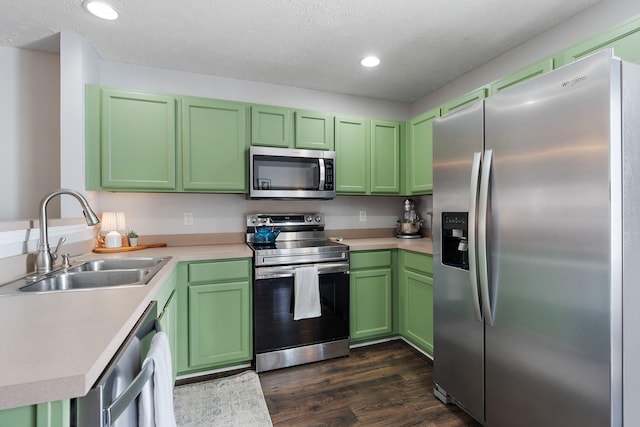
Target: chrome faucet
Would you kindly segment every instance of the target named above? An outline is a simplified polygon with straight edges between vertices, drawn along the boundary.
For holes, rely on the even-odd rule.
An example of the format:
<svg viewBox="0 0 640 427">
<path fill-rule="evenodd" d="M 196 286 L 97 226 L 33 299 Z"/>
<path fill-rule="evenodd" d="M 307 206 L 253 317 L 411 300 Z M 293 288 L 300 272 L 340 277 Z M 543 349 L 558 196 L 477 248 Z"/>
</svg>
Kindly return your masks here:
<svg viewBox="0 0 640 427">
<path fill-rule="evenodd" d="M 57 252 L 59 247 L 64 240 L 61 239 L 55 252 L 51 253 L 48 241 L 47 210 L 47 204 L 53 197 L 65 194 L 75 197 L 82 206 L 85 219 L 88 225 L 97 225 L 100 221 L 97 216 L 90 207 L 85 197 L 77 191 L 66 189 L 58 189 L 42 199 L 40 203 L 39 223 L 40 229 L 40 240 L 35 262 L 36 268 L 36 273 L 41 274 L 45 274 L 51 272 L 54 260 L 57 258 Z"/>
</svg>

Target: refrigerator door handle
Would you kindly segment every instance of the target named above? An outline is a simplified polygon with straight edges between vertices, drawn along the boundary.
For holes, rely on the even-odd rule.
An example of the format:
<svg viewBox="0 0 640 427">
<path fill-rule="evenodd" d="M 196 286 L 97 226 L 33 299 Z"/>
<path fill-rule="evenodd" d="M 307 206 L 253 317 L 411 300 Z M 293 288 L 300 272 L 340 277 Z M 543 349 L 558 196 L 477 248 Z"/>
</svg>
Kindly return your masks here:
<svg viewBox="0 0 640 427">
<path fill-rule="evenodd" d="M 478 214 L 478 227 L 477 231 L 478 251 L 479 276 L 483 310 L 486 324 L 493 326 L 494 322 L 489 287 L 487 233 L 487 224 L 489 195 L 491 167 L 492 167 L 492 150 L 485 150 L 482 165 L 480 184 Z"/>
<path fill-rule="evenodd" d="M 473 158 L 470 183 L 470 205 L 468 217 L 468 243 L 469 269 L 471 293 L 475 317 L 478 322 L 482 322 L 482 315 L 480 305 L 480 298 L 478 284 L 477 251 L 476 226 L 478 206 L 478 188 L 480 177 L 480 171 L 482 152 L 475 152 Z"/>
</svg>

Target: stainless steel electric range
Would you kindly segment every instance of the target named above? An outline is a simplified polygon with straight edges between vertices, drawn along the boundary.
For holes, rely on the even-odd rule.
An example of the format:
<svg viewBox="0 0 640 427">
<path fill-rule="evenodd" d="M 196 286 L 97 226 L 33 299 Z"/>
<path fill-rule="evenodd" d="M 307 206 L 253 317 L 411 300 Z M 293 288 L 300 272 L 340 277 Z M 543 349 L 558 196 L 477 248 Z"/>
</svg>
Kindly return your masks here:
<svg viewBox="0 0 640 427">
<path fill-rule="evenodd" d="M 256 371 L 260 372 L 349 355 L 349 246 L 326 239 L 324 230 L 325 224 L 323 213 L 306 213 L 302 214 L 246 214 L 246 241 L 254 253 L 254 283 L 253 288 L 254 310 L 254 347 Z M 317 286 L 320 306 L 319 315 L 295 320 L 294 307 L 296 300 L 308 291 L 306 286 Z M 253 240 L 257 228 L 266 226 L 280 233 L 274 243 L 258 243 Z M 318 277 L 309 281 L 309 270 Z M 301 270 L 306 270 L 305 283 L 301 278 Z M 298 296 L 294 291 L 298 284 Z"/>
</svg>

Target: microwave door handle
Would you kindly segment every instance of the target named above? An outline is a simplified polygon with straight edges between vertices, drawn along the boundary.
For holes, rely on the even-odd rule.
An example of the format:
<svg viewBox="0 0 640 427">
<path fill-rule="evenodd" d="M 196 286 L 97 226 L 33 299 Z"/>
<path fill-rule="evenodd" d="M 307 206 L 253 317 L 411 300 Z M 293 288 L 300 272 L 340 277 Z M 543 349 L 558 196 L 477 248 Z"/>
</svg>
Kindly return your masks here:
<svg viewBox="0 0 640 427">
<path fill-rule="evenodd" d="M 324 190 L 325 188 L 326 172 L 324 159 L 318 159 L 319 163 L 319 186 L 318 190 Z"/>
</svg>

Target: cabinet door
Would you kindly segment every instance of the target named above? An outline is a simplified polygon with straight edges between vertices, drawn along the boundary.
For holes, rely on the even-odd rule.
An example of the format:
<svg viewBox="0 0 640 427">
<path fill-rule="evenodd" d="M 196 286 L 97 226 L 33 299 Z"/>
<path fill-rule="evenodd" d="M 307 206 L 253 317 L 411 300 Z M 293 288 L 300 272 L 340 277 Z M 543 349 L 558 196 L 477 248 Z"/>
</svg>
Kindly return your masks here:
<svg viewBox="0 0 640 427">
<path fill-rule="evenodd" d="M 443 116 L 466 106 L 479 100 L 487 97 L 488 91 L 488 87 L 483 87 L 476 90 L 466 94 L 462 96 L 452 100 L 441 106 L 441 115 Z"/>
<path fill-rule="evenodd" d="M 372 270 L 352 271 L 350 275 L 351 292 L 350 335 L 352 340 L 375 337 L 389 334 L 393 331 L 392 318 L 392 274 L 390 268 Z"/>
<path fill-rule="evenodd" d="M 401 290 L 401 334 L 419 347 L 433 355 L 433 279 L 429 276 L 405 269 L 402 273 Z"/>
<path fill-rule="evenodd" d="M 368 182 L 367 178 L 369 169 L 368 153 L 369 141 L 369 132 L 366 120 L 357 118 L 341 117 L 335 117 L 335 140 L 336 162 L 336 192 L 344 194 L 366 194 L 368 190 Z"/>
<path fill-rule="evenodd" d="M 295 111 L 295 148 L 319 150 L 334 150 L 334 142 L 333 119 L 332 114 L 307 111 Z"/>
<path fill-rule="evenodd" d="M 31 405 L 2 410 L 0 412 L 0 427 L 9 427 L 70 427 L 70 400 L 64 400 L 62 401 L 48 402 L 35 405 Z"/>
<path fill-rule="evenodd" d="M 176 190 L 176 101 L 174 97 L 106 89 L 102 89 L 101 106 L 101 185 L 103 189 L 147 190 Z"/>
<path fill-rule="evenodd" d="M 238 281 L 237 282 L 190 285 L 188 294 L 189 302 L 189 363 L 191 367 L 222 365 L 252 360 L 251 312 L 250 281 Z"/>
<path fill-rule="evenodd" d="M 247 106 L 241 103 L 211 100 L 202 98 L 183 98 L 182 103 L 182 178 L 184 190 L 226 192 L 247 192 L 247 152 Z"/>
<path fill-rule="evenodd" d="M 432 133 L 433 121 L 440 116 L 440 109 L 436 108 L 425 113 L 411 120 L 408 125 L 408 132 L 406 158 L 406 172 L 407 186 L 409 194 L 430 194 L 433 190 L 433 179 L 432 175 L 433 163 L 432 153 L 433 143 L 433 137 Z"/>
<path fill-rule="evenodd" d="M 614 55 L 624 60 L 635 63 L 640 63 L 640 18 L 635 18 L 620 25 L 606 32 L 581 42 L 568 48 L 561 52 L 556 56 L 557 60 L 556 66 L 562 66 L 593 53 L 606 48 L 614 48 Z"/>
<path fill-rule="evenodd" d="M 251 145 L 282 147 L 293 147 L 292 128 L 292 110 L 282 107 L 253 105 L 251 108 Z"/>
<path fill-rule="evenodd" d="M 372 194 L 399 194 L 400 188 L 400 163 L 399 159 L 400 153 L 400 124 L 396 122 L 371 120 L 371 167 L 370 176 L 371 182 L 370 190 Z"/>
<path fill-rule="evenodd" d="M 494 82 L 490 86 L 490 94 L 494 94 L 500 91 L 511 87 L 552 70 L 554 65 L 554 60 L 551 56 L 526 67 L 516 72 L 502 78 Z"/>
<path fill-rule="evenodd" d="M 174 383 L 177 373 L 177 348 L 178 344 L 177 339 L 177 293 L 175 290 L 170 296 L 168 301 L 158 319 L 162 329 L 167 335 L 169 342 L 172 360 L 172 370 Z"/>
</svg>

